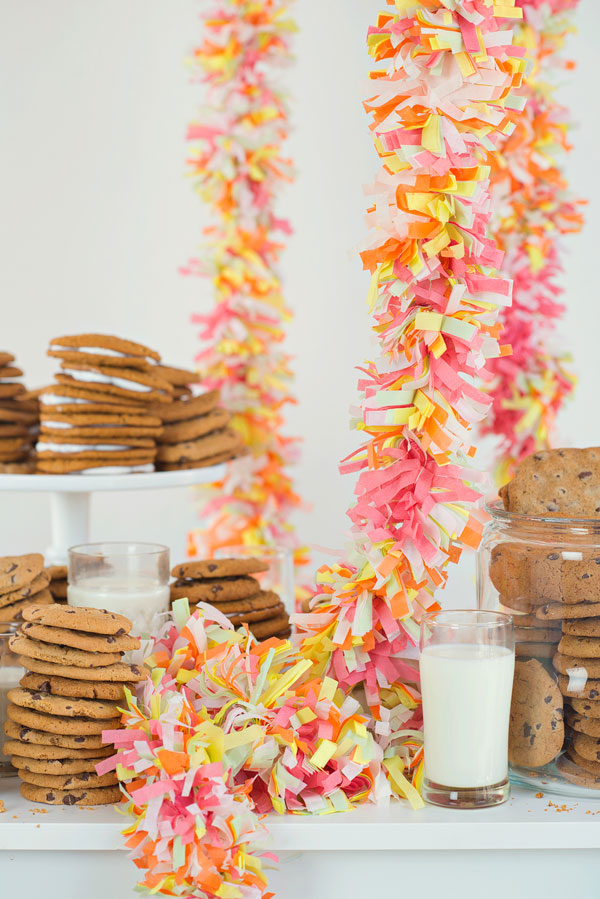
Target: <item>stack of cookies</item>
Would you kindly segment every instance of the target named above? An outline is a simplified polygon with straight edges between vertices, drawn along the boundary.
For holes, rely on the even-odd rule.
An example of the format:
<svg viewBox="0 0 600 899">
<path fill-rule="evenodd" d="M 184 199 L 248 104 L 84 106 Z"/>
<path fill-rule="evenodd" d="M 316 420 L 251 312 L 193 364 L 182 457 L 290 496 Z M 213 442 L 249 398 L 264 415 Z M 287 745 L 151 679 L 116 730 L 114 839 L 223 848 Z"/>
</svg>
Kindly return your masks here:
<svg viewBox="0 0 600 899">
<path fill-rule="evenodd" d="M 115 337 L 96 333 L 56 338 L 51 341 L 48 354 L 61 360 L 60 370 L 55 376 L 55 383 L 40 393 L 41 430 L 37 445 L 37 471 L 45 473 L 91 473 L 112 474 L 153 470 L 156 456 L 156 441 L 162 430 L 162 420 L 152 410 L 172 401 L 173 386 L 156 370 L 160 355 L 146 346 Z"/>
<path fill-rule="evenodd" d="M 49 590 L 54 601 L 60 603 L 65 603 L 67 599 L 68 573 L 67 565 L 55 565 L 53 566 L 47 566 L 45 570 L 49 578 Z"/>
<path fill-rule="evenodd" d="M 171 586 L 171 601 L 187 596 L 193 611 L 198 602 L 205 602 L 211 604 L 229 619 L 235 627 L 247 624 L 256 640 L 264 640 L 271 637 L 286 638 L 291 633 L 289 617 L 281 600 L 275 592 L 261 589 L 259 581 L 251 575 L 267 571 L 269 566 L 258 559 L 231 559 L 191 561 L 176 565 L 171 572 L 176 581 Z"/>
<path fill-rule="evenodd" d="M 0 352 L 0 473 L 30 473 L 34 471 L 33 450 L 38 417 L 36 400 L 27 398 L 25 386 L 19 380 L 23 375 L 23 371 L 14 365 L 15 357 L 7 352 Z"/>
<path fill-rule="evenodd" d="M 115 803 L 121 798 L 115 773 L 98 776 L 94 766 L 115 750 L 102 744 L 102 731 L 121 727 L 119 707 L 124 701 L 124 688 L 144 679 L 141 667 L 122 663 L 123 652 L 139 648 L 139 640 L 128 635 L 132 624 L 127 618 L 104 610 L 55 605 L 49 606 L 32 605 L 22 611 L 24 623 L 8 643 L 27 671 L 18 688 L 9 691 L 8 719 L 4 727 L 9 740 L 3 746 L 22 779 L 21 793 L 28 800 L 50 804 L 86 806 Z"/>
<path fill-rule="evenodd" d="M 163 430 L 158 440 L 157 467 L 161 470 L 174 470 L 205 467 L 221 463 L 240 455 L 242 451 L 242 442 L 238 433 L 228 426 L 231 416 L 227 411 L 219 406 L 219 392 L 215 390 L 194 396 L 189 386 L 195 377 L 192 373 L 180 369 L 161 367 L 166 377 L 170 378 L 177 398 L 167 406 L 153 406 L 153 412 L 162 418 Z"/>
<path fill-rule="evenodd" d="M 0 557 L 0 623 L 8 623 L 18 619 L 26 608 L 34 604 L 38 606 L 45 606 L 52 603 L 53 599 L 48 587 L 50 580 L 49 575 L 44 570 L 44 560 L 41 554 L 35 553 L 17 556 Z"/>
</svg>

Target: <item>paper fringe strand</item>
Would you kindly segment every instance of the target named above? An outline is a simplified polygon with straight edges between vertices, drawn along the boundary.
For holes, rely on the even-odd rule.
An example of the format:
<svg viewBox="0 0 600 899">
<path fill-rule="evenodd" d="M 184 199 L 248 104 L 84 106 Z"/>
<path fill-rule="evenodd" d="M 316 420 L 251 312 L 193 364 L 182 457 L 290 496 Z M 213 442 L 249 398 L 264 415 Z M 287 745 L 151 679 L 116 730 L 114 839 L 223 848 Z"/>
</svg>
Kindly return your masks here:
<svg viewBox="0 0 600 899">
<path fill-rule="evenodd" d="M 186 599 L 173 603 L 174 623 L 168 623 L 147 660 L 153 674 L 140 689 L 137 701 L 127 690 L 128 707 L 123 716 L 124 729 L 103 732 L 104 741 L 115 743 L 116 755 L 99 763 L 98 772 L 116 771 L 127 802 L 121 809 L 133 820 L 124 832 L 135 863 L 145 874 L 138 888 L 144 893 L 229 899 L 259 899 L 267 886 L 262 861 L 266 831 L 257 814 L 270 811 L 319 814 L 348 810 L 367 801 L 386 804 L 392 796 L 407 798 L 414 809 L 424 804 L 407 776 L 410 764 L 421 765 L 413 750 L 423 742 L 418 695 L 402 697 L 382 721 L 376 722 L 330 678 L 315 678 L 313 662 L 301 657 L 288 641 L 273 639 L 258 644 L 247 631 L 234 631 L 230 622 L 213 607 L 201 603 L 192 617 Z"/>
<path fill-rule="evenodd" d="M 562 235 L 579 231 L 584 223 L 579 202 L 572 199 L 561 167 L 567 150 L 568 111 L 555 102 L 556 72 L 573 66 L 559 57 L 568 33 L 573 30 L 570 13 L 580 0 L 517 0 L 525 19 L 517 25 L 515 42 L 526 47 L 528 59 L 533 63 L 520 92 L 527 100 L 523 116 L 499 153 L 490 154 L 493 206 L 492 232 L 506 254 L 501 273 L 513 279 L 513 304 L 501 312 L 502 338 L 512 346 L 513 355 L 490 360 L 489 370 L 495 376 L 490 391 L 493 401 L 492 411 L 483 426 L 482 433 L 500 435 L 498 481 L 504 484 L 510 477 L 515 465 L 525 456 L 551 445 L 556 416 L 575 386 L 575 378 L 569 370 L 567 354 L 556 331 L 565 308 L 559 302 L 563 290 L 558 279 L 561 272 Z"/>
<path fill-rule="evenodd" d="M 205 39 L 192 58 L 207 88 L 209 105 L 200 111 L 198 122 L 190 126 L 187 137 L 191 144 L 190 169 L 198 192 L 219 222 L 207 230 L 208 260 L 191 260 L 185 272 L 210 276 L 218 299 L 212 313 L 192 317 L 202 328 L 200 335 L 207 347 L 195 357 L 208 388 L 220 388 L 225 406 L 233 412 L 232 426 L 240 432 L 249 455 L 230 465 L 223 481 L 213 486 L 212 497 L 201 513 L 206 527 L 189 535 L 189 553 L 210 556 L 218 547 L 232 545 L 278 544 L 295 547 L 296 543 L 289 517 L 300 502 L 286 469 L 297 457 L 297 439 L 283 436 L 283 406 L 294 401 L 290 393 L 290 361 L 280 348 L 284 338 L 284 325 L 292 317 L 283 300 L 277 265 L 283 238 L 291 233 L 288 221 L 278 218 L 273 205 L 282 183 L 292 180 L 291 163 L 281 155 L 288 128 L 287 102 L 276 86 L 280 71 L 291 59 L 289 39 L 295 29 L 287 0 L 221 0 L 203 15 Z M 301 551 L 297 551 L 297 562 L 305 561 Z"/>
<path fill-rule="evenodd" d="M 370 190 L 373 200 L 366 216 L 373 236 L 361 256 L 372 277 L 368 300 L 382 355 L 365 366 L 358 386 L 363 396 L 352 425 L 369 440 L 342 463 L 341 472 L 358 472 L 356 503 L 349 512 L 357 542 L 347 565 L 321 571 L 322 594 L 313 600 L 313 613 L 296 618 L 305 633 L 301 650 L 317 663 L 320 674 L 335 676 L 345 691 L 361 683 L 374 715 L 381 715 L 382 691 L 404 681 L 406 644 L 416 643 L 418 623 L 425 610 L 432 607 L 434 591 L 445 584 L 447 563 L 458 559 L 462 547 L 477 547 L 483 524 L 472 506 L 480 497 L 481 474 L 470 467 L 472 426 L 485 417 L 492 399 L 473 383 L 486 376 L 486 362 L 506 352 L 499 342 L 498 308 L 511 304 L 511 282 L 498 274 L 503 255 L 488 234 L 491 213 L 489 157 L 512 133 L 525 100 L 517 95 L 525 69 L 524 48 L 513 46 L 511 24 L 522 16 L 513 1 L 471 0 L 387 0 L 396 11 L 381 14 L 367 36 L 369 53 L 382 66 L 371 73 L 372 94 L 365 103 L 382 168 Z"/>
</svg>

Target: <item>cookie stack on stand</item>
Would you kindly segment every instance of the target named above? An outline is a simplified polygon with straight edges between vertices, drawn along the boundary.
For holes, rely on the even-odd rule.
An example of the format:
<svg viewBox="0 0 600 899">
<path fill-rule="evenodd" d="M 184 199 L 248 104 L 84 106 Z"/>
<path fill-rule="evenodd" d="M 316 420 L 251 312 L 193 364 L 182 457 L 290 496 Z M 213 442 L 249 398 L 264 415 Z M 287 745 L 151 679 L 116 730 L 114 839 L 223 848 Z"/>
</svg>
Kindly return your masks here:
<svg viewBox="0 0 600 899">
<path fill-rule="evenodd" d="M 231 559 L 191 561 L 176 565 L 171 572 L 176 579 L 171 586 L 171 601 L 184 597 L 188 598 L 192 612 L 199 601 L 211 604 L 229 619 L 235 627 L 246 624 L 257 641 L 272 637 L 285 638 L 291 634 L 289 617 L 277 593 L 261 589 L 260 584 L 252 575 L 268 570 L 269 565 L 257 559 Z"/>
<path fill-rule="evenodd" d="M 140 344 L 108 335 L 88 334 L 56 338 L 51 341 L 48 355 L 61 359 L 61 366 L 55 377 L 55 383 L 40 393 L 40 434 L 37 444 L 37 471 L 44 473 L 87 473 L 114 474 L 153 471 L 156 454 L 156 441 L 162 430 L 162 420 L 150 409 L 172 402 L 173 386 L 157 372 L 158 352 Z"/>
<path fill-rule="evenodd" d="M 123 652 L 139 648 L 139 640 L 129 635 L 132 623 L 125 617 L 99 609 L 32 605 L 23 611 L 24 623 L 10 639 L 9 645 L 27 671 L 20 682 L 20 687 L 9 691 L 8 719 L 4 727 L 8 740 L 3 747 L 22 779 L 21 792 L 26 799 L 47 804 L 84 805 L 110 804 L 120 800 L 120 792 L 114 772 L 99 776 L 94 766 L 115 750 L 102 744 L 102 731 L 121 727 L 119 707 L 124 701 L 124 686 L 132 687 L 145 676 L 141 667 L 122 663 Z"/>
<path fill-rule="evenodd" d="M 23 375 L 23 371 L 14 365 L 15 357 L 9 352 L 0 352 L 0 473 L 32 473 L 35 469 L 33 451 L 38 422 L 37 401 L 26 397 L 26 388 L 19 380 Z"/>
<path fill-rule="evenodd" d="M 218 464 L 241 455 L 243 450 L 242 441 L 238 433 L 229 426 L 231 415 L 219 405 L 219 392 L 215 390 L 194 396 L 189 385 L 197 380 L 194 373 L 170 367 L 160 366 L 164 376 L 171 379 L 176 399 L 167 406 L 153 406 L 153 412 L 161 417 L 164 427 L 158 441 L 157 466 L 160 470 L 174 470 L 205 467 Z"/>
<path fill-rule="evenodd" d="M 61 565 L 48 566 L 44 569 L 49 577 L 49 590 L 55 602 L 62 603 L 66 603 L 67 599 L 67 592 L 68 580 L 67 582 L 68 571 L 67 566 Z"/>
<path fill-rule="evenodd" d="M 53 599 L 48 587 L 50 580 L 49 575 L 43 570 L 44 560 L 41 554 L 35 553 L 17 556 L 0 557 L 0 624 L 5 624 L 19 619 L 24 610 L 33 604 L 40 606 L 52 604 Z"/>
</svg>

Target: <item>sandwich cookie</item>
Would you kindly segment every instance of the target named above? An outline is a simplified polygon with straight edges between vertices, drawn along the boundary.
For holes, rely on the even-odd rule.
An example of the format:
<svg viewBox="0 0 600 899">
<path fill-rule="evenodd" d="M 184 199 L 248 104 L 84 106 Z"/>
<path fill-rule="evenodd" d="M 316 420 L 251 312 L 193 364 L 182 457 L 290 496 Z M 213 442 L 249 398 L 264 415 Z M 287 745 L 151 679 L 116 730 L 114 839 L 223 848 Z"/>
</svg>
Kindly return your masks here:
<svg viewBox="0 0 600 899">
<path fill-rule="evenodd" d="M 153 402 L 170 402 L 173 389 L 171 384 L 157 375 L 151 370 L 146 371 L 108 366 L 95 366 L 91 364 L 71 363 L 63 362 L 60 371 L 56 376 L 58 383 L 73 386 L 83 386 L 90 391 L 96 390 L 144 403 Z"/>
<path fill-rule="evenodd" d="M 142 414 L 147 410 L 147 406 L 133 400 L 129 401 L 101 391 L 85 389 L 82 385 L 78 387 L 62 384 L 46 387 L 40 396 L 40 414 L 48 415 L 63 414 L 67 415 L 78 414 Z"/>
<path fill-rule="evenodd" d="M 50 343 L 47 355 L 69 361 L 89 363 L 97 365 L 107 365 L 115 367 L 130 367 L 135 369 L 146 370 L 150 368 L 156 368 L 156 363 L 160 361 L 159 353 L 139 343 L 109 335 L 93 334 L 83 334 L 53 338 Z"/>
</svg>

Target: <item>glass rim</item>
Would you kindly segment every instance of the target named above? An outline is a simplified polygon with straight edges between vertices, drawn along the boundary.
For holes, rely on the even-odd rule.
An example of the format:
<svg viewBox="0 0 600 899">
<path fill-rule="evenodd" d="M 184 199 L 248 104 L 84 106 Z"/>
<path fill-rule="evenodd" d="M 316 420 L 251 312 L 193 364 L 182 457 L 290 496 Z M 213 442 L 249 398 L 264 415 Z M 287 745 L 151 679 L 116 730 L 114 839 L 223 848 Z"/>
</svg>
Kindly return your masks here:
<svg viewBox="0 0 600 899">
<path fill-rule="evenodd" d="M 439 624 L 440 627 L 452 628 L 456 629 L 475 626 L 492 628 L 513 625 L 514 619 L 512 615 L 497 611 L 481 609 L 441 609 L 433 612 L 426 612 L 421 619 L 421 623 L 434 624 Z M 489 616 L 490 620 L 458 622 L 453 623 L 436 620 L 441 616 L 459 614 L 471 616 Z"/>
<path fill-rule="evenodd" d="M 160 555 L 164 553 L 169 553 L 169 547 L 158 543 L 147 543 L 139 541 L 102 541 L 94 543 L 79 544 L 68 548 L 68 555 L 100 557 L 115 556 L 129 557 L 140 556 Z M 133 552 L 124 548 L 137 546 L 139 550 Z M 107 551 L 100 551 L 102 547 L 107 548 Z"/>
<path fill-rule="evenodd" d="M 509 522 L 511 521 L 525 523 L 563 525 L 567 526 L 600 529 L 600 518 L 574 518 L 543 516 L 538 516 L 529 514 L 513 512 L 506 510 L 503 505 L 502 500 L 496 497 L 496 498 L 485 501 L 484 506 L 485 510 L 495 519 Z"/>
</svg>

